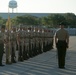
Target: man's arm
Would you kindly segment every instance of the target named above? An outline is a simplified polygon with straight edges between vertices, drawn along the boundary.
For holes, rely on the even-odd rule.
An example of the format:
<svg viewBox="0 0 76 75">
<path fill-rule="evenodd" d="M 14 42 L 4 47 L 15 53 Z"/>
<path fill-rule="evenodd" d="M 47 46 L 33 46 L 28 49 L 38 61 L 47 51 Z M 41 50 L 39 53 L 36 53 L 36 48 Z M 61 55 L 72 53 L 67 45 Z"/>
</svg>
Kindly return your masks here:
<svg viewBox="0 0 76 75">
<path fill-rule="evenodd" d="M 67 43 L 67 47 L 69 47 L 69 33 L 67 33 L 66 41 Z"/>
<path fill-rule="evenodd" d="M 57 46 L 57 34 L 55 32 L 55 46 Z"/>
</svg>

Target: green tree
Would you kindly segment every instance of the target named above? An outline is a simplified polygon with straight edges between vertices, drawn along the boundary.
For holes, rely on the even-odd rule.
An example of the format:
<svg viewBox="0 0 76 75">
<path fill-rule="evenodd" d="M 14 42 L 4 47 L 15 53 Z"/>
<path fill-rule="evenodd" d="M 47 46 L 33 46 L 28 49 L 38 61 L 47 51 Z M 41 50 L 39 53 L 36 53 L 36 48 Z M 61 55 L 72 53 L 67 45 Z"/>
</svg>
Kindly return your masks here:
<svg viewBox="0 0 76 75">
<path fill-rule="evenodd" d="M 64 16 L 67 22 L 67 26 L 68 25 L 71 27 L 76 27 L 76 15 L 73 13 L 68 13 L 64 14 Z"/>
</svg>

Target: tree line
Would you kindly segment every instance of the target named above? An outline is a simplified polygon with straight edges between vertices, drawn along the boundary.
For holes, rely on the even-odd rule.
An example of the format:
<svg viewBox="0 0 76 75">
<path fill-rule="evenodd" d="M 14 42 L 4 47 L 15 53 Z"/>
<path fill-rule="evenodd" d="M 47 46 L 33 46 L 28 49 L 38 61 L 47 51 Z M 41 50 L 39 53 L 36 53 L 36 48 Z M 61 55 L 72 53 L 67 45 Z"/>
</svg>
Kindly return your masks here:
<svg viewBox="0 0 76 75">
<path fill-rule="evenodd" d="M 16 16 L 13 18 L 11 18 L 11 24 L 17 26 L 20 24 L 25 25 L 30 25 L 34 26 L 32 25 L 37 26 L 42 26 L 54 28 L 54 27 L 58 27 L 58 26 L 61 22 L 65 23 L 65 26 L 68 27 L 68 26 L 72 28 L 76 28 L 76 15 L 73 13 L 52 13 L 51 15 L 51 12 L 48 16 L 40 17 L 29 15 Z M 7 20 L 8 19 L 2 19 L 4 18 L 0 17 L 0 25 L 5 25 Z"/>
</svg>

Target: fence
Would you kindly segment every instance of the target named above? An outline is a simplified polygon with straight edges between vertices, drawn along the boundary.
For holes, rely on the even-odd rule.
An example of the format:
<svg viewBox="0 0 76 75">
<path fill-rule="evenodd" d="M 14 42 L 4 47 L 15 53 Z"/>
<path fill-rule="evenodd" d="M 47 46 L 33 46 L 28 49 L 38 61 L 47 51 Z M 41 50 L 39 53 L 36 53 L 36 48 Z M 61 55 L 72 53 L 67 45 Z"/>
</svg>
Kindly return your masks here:
<svg viewBox="0 0 76 75">
<path fill-rule="evenodd" d="M 74 36 L 76 35 L 76 28 L 64 28 L 68 31 L 69 35 Z M 58 29 L 59 28 L 57 28 L 52 28 L 51 31 L 52 29 L 54 34 Z"/>
</svg>

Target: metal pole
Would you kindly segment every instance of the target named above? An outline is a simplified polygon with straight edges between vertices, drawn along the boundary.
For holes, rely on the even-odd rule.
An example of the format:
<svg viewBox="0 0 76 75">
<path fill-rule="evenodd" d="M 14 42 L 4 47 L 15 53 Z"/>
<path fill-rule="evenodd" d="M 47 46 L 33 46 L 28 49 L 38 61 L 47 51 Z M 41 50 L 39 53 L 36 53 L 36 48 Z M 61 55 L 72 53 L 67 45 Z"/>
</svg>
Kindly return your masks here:
<svg viewBox="0 0 76 75">
<path fill-rule="evenodd" d="M 14 10 L 14 9 L 13 7 L 12 10 L 12 14 Z"/>
</svg>

